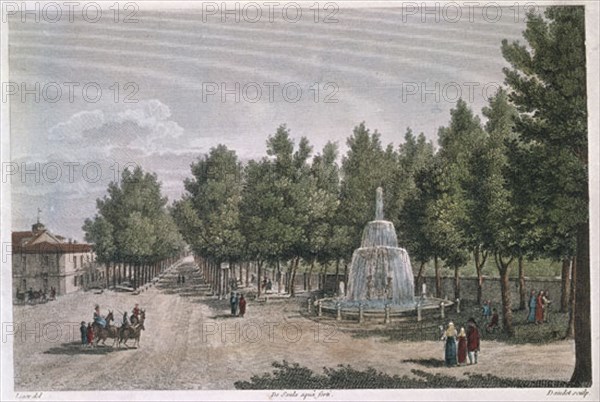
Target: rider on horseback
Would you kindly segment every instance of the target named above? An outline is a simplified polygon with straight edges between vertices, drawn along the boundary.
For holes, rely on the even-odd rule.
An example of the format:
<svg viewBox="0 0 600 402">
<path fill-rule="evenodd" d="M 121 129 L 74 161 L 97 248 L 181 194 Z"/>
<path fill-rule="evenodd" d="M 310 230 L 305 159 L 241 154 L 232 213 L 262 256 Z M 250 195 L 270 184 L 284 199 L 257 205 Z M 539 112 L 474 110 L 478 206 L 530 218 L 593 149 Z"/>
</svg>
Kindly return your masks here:
<svg viewBox="0 0 600 402">
<path fill-rule="evenodd" d="M 120 337 L 121 339 L 126 328 L 127 328 L 130 326 L 127 312 L 126 311 L 123 313 L 122 324 L 120 328 Z"/>
<path fill-rule="evenodd" d="M 132 311 L 131 322 L 132 324 L 137 323 L 139 323 L 139 319 L 140 311 L 138 303 L 136 303 L 135 306 Z"/>
<path fill-rule="evenodd" d="M 100 309 L 99 305 L 96 305 L 93 317 L 95 323 L 97 323 L 100 327 L 105 328 L 106 326 L 106 320 L 102 317 L 100 313 Z"/>
</svg>

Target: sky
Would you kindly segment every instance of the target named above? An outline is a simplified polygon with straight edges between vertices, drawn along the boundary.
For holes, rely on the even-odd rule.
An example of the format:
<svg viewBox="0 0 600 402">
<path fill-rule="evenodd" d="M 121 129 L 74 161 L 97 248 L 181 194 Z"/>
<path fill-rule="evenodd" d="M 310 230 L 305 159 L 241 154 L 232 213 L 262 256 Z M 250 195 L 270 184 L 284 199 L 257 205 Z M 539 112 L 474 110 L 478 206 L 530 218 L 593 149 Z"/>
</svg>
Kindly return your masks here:
<svg viewBox="0 0 600 402">
<path fill-rule="evenodd" d="M 10 104 L 10 146 L 13 230 L 26 230 L 34 223 L 41 208 L 40 220 L 53 232 L 82 241 L 82 222 L 96 213 L 96 199 L 105 195 L 107 186 L 127 165 L 139 165 L 157 175 L 170 202 L 182 197 L 184 179 L 190 176 L 190 164 L 220 143 L 234 149 L 243 161 L 264 156 L 266 140 L 285 122 L 296 142 L 305 135 L 318 153 L 328 140 L 337 142 L 343 155 L 353 128 L 361 122 L 380 133 L 383 144 L 401 145 L 407 126 L 435 142 L 438 128 L 448 123 L 451 109 L 461 95 L 477 114 L 503 80 L 502 68 L 506 66 L 500 48 L 502 39 L 523 41 L 524 20 L 514 9 L 489 9 L 438 10 L 431 11 L 385 7 L 364 9 L 338 2 L 326 10 L 321 2 L 318 14 L 306 3 L 300 16 L 294 7 L 263 9 L 260 15 L 251 7 L 223 15 L 218 2 L 204 9 L 185 3 L 172 3 L 166 8 L 141 2 L 129 9 L 105 10 L 95 23 L 93 10 L 74 9 L 72 22 L 64 9 L 59 20 L 52 10 L 27 15 L 24 23 L 19 12 L 9 18 L 9 86 L 2 89 Z"/>
</svg>

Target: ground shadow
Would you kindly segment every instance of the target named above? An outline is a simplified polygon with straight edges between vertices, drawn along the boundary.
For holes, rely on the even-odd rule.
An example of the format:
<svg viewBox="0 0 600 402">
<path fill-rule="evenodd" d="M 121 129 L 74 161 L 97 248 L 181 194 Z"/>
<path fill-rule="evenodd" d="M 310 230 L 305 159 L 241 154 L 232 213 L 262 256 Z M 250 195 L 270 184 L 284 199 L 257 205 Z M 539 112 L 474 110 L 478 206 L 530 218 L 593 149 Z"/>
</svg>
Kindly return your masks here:
<svg viewBox="0 0 600 402">
<path fill-rule="evenodd" d="M 104 355 L 117 352 L 126 351 L 126 348 L 118 348 L 110 346 L 98 346 L 91 348 L 87 346 L 82 346 L 80 342 L 66 342 L 68 343 L 63 343 L 59 346 L 54 347 L 44 352 L 44 354 L 63 355 Z"/>
<path fill-rule="evenodd" d="M 441 360 L 437 359 L 429 358 L 431 359 L 408 359 L 402 360 L 402 363 L 411 363 L 420 365 L 425 367 L 434 368 L 438 368 L 445 367 L 445 362 Z"/>
</svg>

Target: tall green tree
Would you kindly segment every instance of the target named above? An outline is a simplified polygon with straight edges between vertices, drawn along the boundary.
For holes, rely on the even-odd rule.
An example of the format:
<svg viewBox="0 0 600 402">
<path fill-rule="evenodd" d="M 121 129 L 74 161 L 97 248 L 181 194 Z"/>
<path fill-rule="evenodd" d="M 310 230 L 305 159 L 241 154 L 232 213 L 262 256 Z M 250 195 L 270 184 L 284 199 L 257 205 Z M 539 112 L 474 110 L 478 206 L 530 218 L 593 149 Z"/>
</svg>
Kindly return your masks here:
<svg viewBox="0 0 600 402">
<path fill-rule="evenodd" d="M 575 283 L 575 329 L 576 363 L 571 381 L 576 385 L 585 386 L 592 382 L 590 302 L 589 227 L 587 94 L 586 89 L 585 12 L 583 6 L 553 6 L 547 8 L 544 15 L 529 14 L 523 35 L 528 44 L 502 42 L 502 53 L 511 66 L 504 69 L 507 84 L 511 87 L 510 97 L 520 114 L 515 127 L 521 140 L 535 148 L 536 157 L 540 157 L 543 168 L 523 173 L 528 175 L 532 185 L 544 198 L 540 221 L 565 233 L 570 233 L 576 240 L 576 269 L 572 270 Z"/>
</svg>

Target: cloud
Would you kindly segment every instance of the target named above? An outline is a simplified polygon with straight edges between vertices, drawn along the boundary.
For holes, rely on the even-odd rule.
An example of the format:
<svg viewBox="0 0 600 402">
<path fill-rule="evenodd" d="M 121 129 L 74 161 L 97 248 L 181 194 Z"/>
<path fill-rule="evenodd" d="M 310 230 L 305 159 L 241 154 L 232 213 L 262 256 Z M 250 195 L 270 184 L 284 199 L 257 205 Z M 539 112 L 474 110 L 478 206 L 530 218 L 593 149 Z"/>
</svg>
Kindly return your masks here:
<svg viewBox="0 0 600 402">
<path fill-rule="evenodd" d="M 156 99 L 151 99 L 132 104 L 125 109 L 113 111 L 106 111 L 98 109 L 90 111 L 83 111 L 73 114 L 69 119 L 50 128 L 48 138 L 54 142 L 67 143 L 70 147 L 99 148 L 103 148 L 103 153 L 113 147 L 130 147 L 135 148 L 144 153 L 159 152 L 177 145 L 173 140 L 183 135 L 184 130 L 177 122 L 170 120 L 171 112 L 169 107 Z"/>
</svg>

